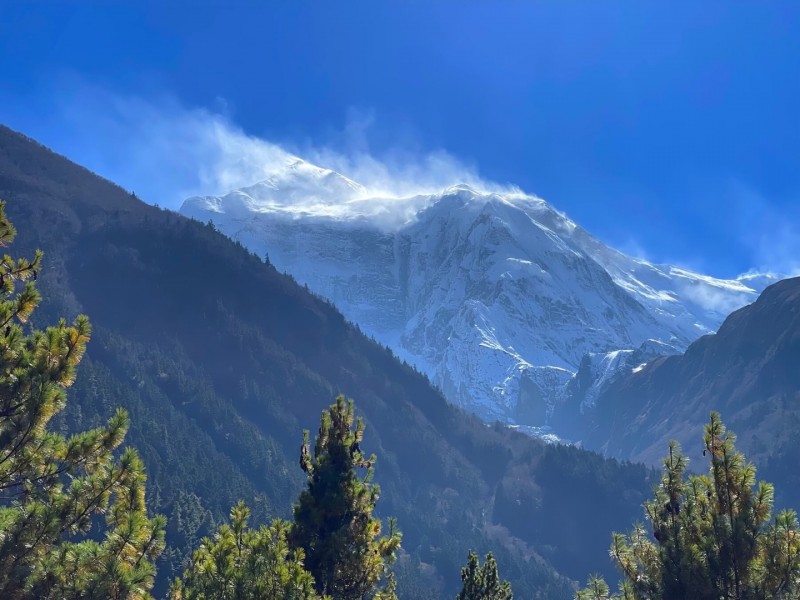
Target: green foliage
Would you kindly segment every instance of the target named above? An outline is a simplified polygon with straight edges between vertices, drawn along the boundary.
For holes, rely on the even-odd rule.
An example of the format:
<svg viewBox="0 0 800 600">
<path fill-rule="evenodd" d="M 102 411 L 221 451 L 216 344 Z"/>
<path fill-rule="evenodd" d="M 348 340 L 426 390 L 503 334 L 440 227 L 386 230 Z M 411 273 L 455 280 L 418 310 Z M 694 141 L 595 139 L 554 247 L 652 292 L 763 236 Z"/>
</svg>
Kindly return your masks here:
<svg viewBox="0 0 800 600">
<path fill-rule="evenodd" d="M 484 564 L 480 565 L 477 554 L 471 551 L 469 555 L 468 564 L 461 569 L 462 589 L 455 600 L 511 600 L 513 596 L 509 582 L 500 580 L 497 564 L 492 553 L 488 553 Z"/>
<path fill-rule="evenodd" d="M 182 580 L 177 580 L 171 590 L 171 599 L 176 600 L 253 600 L 258 599 L 283 600 L 313 600 L 319 598 L 314 589 L 313 577 L 303 568 L 303 551 L 290 549 L 287 539 L 289 525 L 280 520 L 275 520 L 269 527 L 263 526 L 256 530 L 248 528 L 249 509 L 241 502 L 231 510 L 230 523 L 222 525 L 212 539 L 206 538 L 195 552 Z"/>
<path fill-rule="evenodd" d="M 171 600 L 245 600 L 256 599 L 313 600 L 329 594 L 338 600 L 372 598 L 376 600 L 396 600 L 396 582 L 388 570 L 401 539 L 393 524 L 389 536 L 380 538 L 381 523 L 371 515 L 378 498 L 378 487 L 370 482 L 375 455 L 366 460 L 360 450 L 364 427 L 360 419 L 353 431 L 354 405 L 339 395 L 335 404 L 324 412 L 313 460 L 310 454 L 308 434 L 305 430 L 301 454 L 301 467 L 309 476 L 309 487 L 301 495 L 295 510 L 296 522 L 290 525 L 280 520 L 258 530 L 249 530 L 247 524 L 250 512 L 243 501 L 231 510 L 230 523 L 223 525 L 212 539 L 204 538 L 181 579 L 176 580 L 170 591 Z M 367 468 L 367 473 L 363 479 L 356 477 L 356 466 Z M 376 590 L 380 578 L 386 578 L 386 586 Z M 321 577 L 317 586 L 311 572 Z M 310 572 L 306 570 L 306 548 L 310 553 L 307 562 Z"/>
<path fill-rule="evenodd" d="M 15 260 L 5 254 L 0 263 L 0 422 L 0 597 L 7 599 L 40 598 L 99 598 L 130 599 L 148 598 L 155 574 L 153 561 L 163 549 L 164 517 L 148 518 L 145 504 L 144 467 L 136 452 L 127 448 L 117 460 L 113 453 L 121 444 L 129 425 L 127 413 L 119 409 L 105 426 L 67 437 L 47 429 L 52 419 L 66 407 L 67 388 L 71 386 L 91 333 L 87 317 L 79 316 L 71 327 L 63 321 L 42 331 L 24 328 L 41 299 L 33 283 L 41 269 L 42 253 L 37 251 L 32 260 Z M 17 234 L 5 215 L 5 204 L 0 201 L 0 246 L 8 246 Z M 92 525 L 100 515 L 105 516 L 105 532 L 102 536 Z"/>
<path fill-rule="evenodd" d="M 381 521 L 371 515 L 379 497 L 379 487 L 371 482 L 374 470 L 375 455 L 366 458 L 360 447 L 363 438 L 364 424 L 360 417 L 354 426 L 354 404 L 340 395 L 329 409 L 323 411 L 312 458 L 309 446 L 309 433 L 305 430 L 300 458 L 301 468 L 308 474 L 308 484 L 294 508 L 295 521 L 291 533 L 292 544 L 305 551 L 307 569 L 313 574 L 318 591 L 340 600 L 357 600 L 371 595 L 382 578 L 388 575 L 388 569 L 400 544 L 400 535 L 391 520 L 388 535 L 380 538 Z M 390 589 L 382 591 L 378 597 L 387 598 L 393 596 L 390 579 Z M 356 469 L 366 469 L 363 479 L 357 475 Z"/>
<path fill-rule="evenodd" d="M 630 535 L 614 534 L 610 554 L 624 575 L 619 596 L 608 596 L 608 586 L 597 578 L 590 579 L 588 588 L 578 593 L 577 599 L 619 598 L 627 600 L 695 599 L 699 600 L 797 598 L 800 594 L 800 541 L 797 515 L 792 511 L 782 511 L 770 522 L 773 499 L 773 486 L 762 482 L 756 485 L 756 470 L 735 447 L 735 435 L 727 431 L 717 413 L 712 413 L 704 435 L 704 453 L 710 460 L 708 475 L 686 476 L 687 460 L 675 442 L 670 443 L 668 455 L 664 462 L 664 474 L 653 499 L 645 504 L 645 514 L 652 527 L 654 542 L 642 525 L 636 525 Z"/>
<path fill-rule="evenodd" d="M 586 588 L 577 592 L 576 597 L 577 600 L 609 600 L 610 596 L 610 589 L 606 582 L 601 577 L 596 575 L 593 575 L 589 577 Z"/>
</svg>

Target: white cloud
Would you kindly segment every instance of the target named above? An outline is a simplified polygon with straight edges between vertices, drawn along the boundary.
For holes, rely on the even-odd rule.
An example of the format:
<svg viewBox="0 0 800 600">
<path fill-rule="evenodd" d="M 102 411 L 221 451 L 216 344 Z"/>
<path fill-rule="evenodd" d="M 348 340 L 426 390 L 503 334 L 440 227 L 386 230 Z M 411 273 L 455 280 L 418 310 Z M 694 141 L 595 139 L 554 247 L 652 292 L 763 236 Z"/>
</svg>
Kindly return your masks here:
<svg viewBox="0 0 800 600">
<path fill-rule="evenodd" d="M 798 205 L 786 203 L 779 209 L 758 191 L 740 182 L 731 183 L 729 195 L 731 214 L 735 215 L 736 226 L 741 243 L 751 252 L 754 271 L 765 272 L 775 272 L 787 275 L 800 275 L 800 211 L 790 210 L 789 207 Z"/>
<path fill-rule="evenodd" d="M 507 189 L 480 179 L 475 167 L 465 164 L 443 150 L 420 154 L 394 149 L 377 156 L 370 152 L 369 133 L 375 122 L 374 114 L 352 110 L 339 137 L 341 147 L 322 147 L 311 144 L 294 153 L 277 144 L 246 133 L 226 115 L 201 108 L 187 108 L 170 97 L 151 99 L 121 96 L 81 84 L 73 86 L 72 93 L 60 95 L 58 110 L 68 123 L 69 135 L 76 137 L 62 150 L 75 160 L 134 191 L 146 201 L 177 209 L 188 196 L 220 194 L 261 181 L 293 159 L 296 154 L 317 165 L 335 170 L 363 185 L 371 196 L 396 198 L 437 191 L 462 182 L 482 190 Z M 226 104 L 220 99 L 217 103 L 227 113 Z"/>
<path fill-rule="evenodd" d="M 342 127 L 327 144 L 309 143 L 279 144 L 246 133 L 230 116 L 230 108 L 223 97 L 215 99 L 215 109 L 189 108 L 167 95 L 145 98 L 120 96 L 72 78 L 59 81 L 52 95 L 56 106 L 49 117 L 43 118 L 35 135 L 72 159 L 131 190 L 146 201 L 177 209 L 185 198 L 196 195 L 217 195 L 261 181 L 296 155 L 322 167 L 333 169 L 366 187 L 368 196 L 394 199 L 435 192 L 461 182 L 483 191 L 515 191 L 519 189 L 483 180 L 476 166 L 465 162 L 442 150 L 421 151 L 412 136 L 407 136 L 397 147 L 377 153 L 370 148 L 370 136 L 378 119 L 371 110 L 351 109 Z M 793 215 L 786 214 L 785 205 L 778 209 L 754 189 L 736 181 L 724 190 L 730 207 L 716 218 L 730 227 L 731 237 L 749 250 L 754 270 L 800 274 L 800 210 Z M 404 218 L 410 209 L 407 203 L 387 202 L 372 208 L 386 215 L 388 221 Z M 634 256 L 651 258 L 633 237 L 619 249 Z M 669 263 L 686 264 L 686 258 Z M 696 267 L 703 261 L 688 261 Z"/>
<path fill-rule="evenodd" d="M 642 244 L 635 237 L 628 237 L 627 239 L 615 245 L 615 249 L 632 257 L 648 261 L 652 261 L 652 258 Z"/>
<path fill-rule="evenodd" d="M 693 282 L 693 285 L 682 285 L 678 282 L 677 289 L 681 297 L 690 301 L 704 308 L 722 315 L 726 315 L 748 303 L 754 300 L 753 294 L 743 291 L 738 292 L 729 288 Z"/>
<path fill-rule="evenodd" d="M 225 116 L 202 109 L 187 109 L 169 97 L 150 102 L 137 98 L 125 98 L 96 89 L 80 91 L 64 98 L 60 107 L 75 136 L 75 146 L 68 153 L 72 158 L 107 177 L 133 190 L 146 201 L 176 208 L 186 196 L 201 193 L 220 193 L 258 181 L 291 158 L 290 154 L 278 146 L 246 134 Z"/>
</svg>

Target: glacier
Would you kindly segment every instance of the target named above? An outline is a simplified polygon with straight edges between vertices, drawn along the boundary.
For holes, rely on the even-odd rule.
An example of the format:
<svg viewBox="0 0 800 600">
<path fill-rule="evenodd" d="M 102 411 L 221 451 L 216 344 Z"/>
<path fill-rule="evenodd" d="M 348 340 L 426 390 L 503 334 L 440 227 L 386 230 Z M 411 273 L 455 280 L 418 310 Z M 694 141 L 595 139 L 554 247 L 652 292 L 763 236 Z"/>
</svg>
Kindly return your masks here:
<svg viewBox="0 0 800 600">
<path fill-rule="evenodd" d="M 781 277 L 771 273 L 749 273 L 734 279 L 719 279 L 674 266 L 651 263 L 608 247 L 541 198 L 516 190 L 495 190 L 459 185 L 435 192 L 398 197 L 373 192 L 341 174 L 292 156 L 266 180 L 219 196 L 188 197 L 179 212 L 197 220 L 213 222 L 217 228 L 331 302 L 365 332 L 428 375 L 450 401 L 488 420 L 534 427 L 547 427 L 558 407 L 588 411 L 603 386 L 621 369 L 636 369 L 658 354 L 679 353 L 701 335 L 714 332 L 731 311 L 754 301 L 761 290 Z"/>
</svg>

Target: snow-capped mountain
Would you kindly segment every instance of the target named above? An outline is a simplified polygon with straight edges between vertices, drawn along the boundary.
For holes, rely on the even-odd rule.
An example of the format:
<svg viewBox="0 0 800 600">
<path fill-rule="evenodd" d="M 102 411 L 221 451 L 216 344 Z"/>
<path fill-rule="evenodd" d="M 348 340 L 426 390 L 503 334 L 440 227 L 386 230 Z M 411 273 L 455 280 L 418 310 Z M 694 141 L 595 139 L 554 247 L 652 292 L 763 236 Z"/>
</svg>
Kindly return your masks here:
<svg viewBox="0 0 800 600">
<path fill-rule="evenodd" d="M 628 360 L 654 356 L 656 352 L 680 352 L 701 335 L 714 331 L 730 311 L 753 301 L 764 286 L 778 278 L 773 275 L 747 275 L 734 280 L 717 279 L 667 265 L 656 265 L 623 254 L 602 243 L 542 199 L 518 192 L 492 192 L 461 185 L 436 193 L 403 198 L 377 197 L 345 176 L 292 157 L 281 170 L 260 183 L 220 196 L 188 198 L 180 212 L 203 221 L 212 220 L 221 231 L 239 241 L 332 302 L 365 331 L 428 374 L 450 400 L 487 418 L 543 425 L 557 400 L 580 396 L 579 406 L 586 408 L 616 368 L 631 368 Z"/>
</svg>

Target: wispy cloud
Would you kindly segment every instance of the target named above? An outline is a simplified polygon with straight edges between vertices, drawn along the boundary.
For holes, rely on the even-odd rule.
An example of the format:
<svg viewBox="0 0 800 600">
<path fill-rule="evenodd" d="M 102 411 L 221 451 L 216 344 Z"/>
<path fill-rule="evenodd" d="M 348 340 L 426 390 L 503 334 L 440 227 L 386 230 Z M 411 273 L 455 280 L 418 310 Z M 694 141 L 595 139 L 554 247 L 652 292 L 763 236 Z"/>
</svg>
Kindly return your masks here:
<svg viewBox="0 0 800 600">
<path fill-rule="evenodd" d="M 738 290 L 727 286 L 721 286 L 701 281 L 693 281 L 681 282 L 679 279 L 676 283 L 676 288 L 681 297 L 700 306 L 705 310 L 714 312 L 724 316 L 752 301 L 756 298 L 753 293 L 745 289 Z M 757 293 L 761 291 L 761 286 L 755 286 Z"/>
<path fill-rule="evenodd" d="M 628 237 L 620 243 L 615 244 L 616 249 L 623 253 L 636 258 L 648 261 L 652 260 L 644 246 L 640 242 L 639 240 L 633 237 Z"/>
<path fill-rule="evenodd" d="M 125 97 L 81 84 L 62 96 L 57 109 L 70 125 L 70 130 L 76 137 L 75 144 L 66 150 L 70 157 L 133 190 L 146 201 L 177 209 L 188 196 L 220 194 L 261 181 L 298 155 L 311 163 L 337 171 L 363 185 L 372 196 L 399 197 L 436 191 L 462 182 L 480 189 L 507 189 L 481 179 L 476 168 L 441 150 L 418 153 L 396 148 L 376 154 L 370 151 L 369 132 L 375 125 L 375 117 L 367 111 L 352 110 L 339 135 L 337 147 L 307 144 L 291 149 L 247 133 L 225 114 L 225 102 L 220 100 L 220 111 L 185 107 L 171 97 L 147 98 Z"/>
<path fill-rule="evenodd" d="M 792 211 L 788 206 L 797 206 L 798 203 L 783 203 L 780 210 L 760 192 L 741 182 L 736 181 L 730 184 L 729 194 L 731 214 L 734 215 L 736 230 L 741 243 L 750 251 L 752 257 L 753 271 L 766 272 L 770 271 L 787 275 L 800 275 L 800 207 Z"/>
<path fill-rule="evenodd" d="M 232 118 L 224 98 L 217 99 L 213 108 L 186 107 L 170 95 L 123 96 L 74 79 L 60 82 L 51 95 L 56 105 L 42 127 L 53 126 L 42 139 L 78 162 L 136 192 L 144 200 L 175 209 L 189 196 L 222 194 L 264 180 L 295 156 L 339 172 L 362 185 L 371 197 L 400 198 L 438 191 L 461 182 L 483 191 L 520 191 L 482 178 L 476 165 L 463 161 L 444 150 L 422 150 L 412 134 L 392 148 L 374 151 L 369 140 L 380 125 L 378 117 L 369 109 L 351 109 L 340 129 L 320 143 L 313 140 L 276 143 L 247 133 Z M 779 209 L 755 189 L 736 181 L 723 190 L 728 206 L 715 219 L 730 226 L 731 238 L 750 253 L 753 270 L 800 274 L 800 208 L 793 214 L 787 214 L 785 201 Z M 630 255 L 653 259 L 637 239 L 630 238 L 620 249 Z M 404 219 L 410 208 L 399 203 L 385 203 L 375 209 Z M 703 269 L 704 261 L 684 257 L 666 262 Z M 592 223 L 583 224 L 591 231 Z"/>
<path fill-rule="evenodd" d="M 246 134 L 223 114 L 197 108 L 186 108 L 169 96 L 153 100 L 120 96 L 98 89 L 82 88 L 76 92 L 63 98 L 59 108 L 75 137 L 70 156 L 106 176 L 137 192 L 146 201 L 176 208 L 188 196 L 200 193 L 216 194 L 254 183 L 285 163 L 292 156 L 279 146 Z"/>
</svg>

